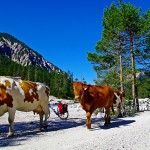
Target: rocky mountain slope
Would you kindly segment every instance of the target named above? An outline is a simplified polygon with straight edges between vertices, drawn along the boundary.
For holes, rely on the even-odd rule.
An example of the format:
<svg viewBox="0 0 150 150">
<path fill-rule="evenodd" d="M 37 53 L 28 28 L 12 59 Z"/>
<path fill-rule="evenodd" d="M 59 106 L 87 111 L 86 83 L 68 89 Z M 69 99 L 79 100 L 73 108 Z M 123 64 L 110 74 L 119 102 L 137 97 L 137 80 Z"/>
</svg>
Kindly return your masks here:
<svg viewBox="0 0 150 150">
<path fill-rule="evenodd" d="M 60 72 L 61 70 L 53 64 L 44 59 L 40 54 L 33 50 L 25 44 L 20 41 L 12 36 L 6 33 L 0 33 L 0 53 L 1 53 L 11 59 L 11 60 L 20 64 L 23 66 L 32 65 L 39 67 L 43 69 L 45 69 L 50 72 L 51 71 L 53 71 Z"/>
</svg>

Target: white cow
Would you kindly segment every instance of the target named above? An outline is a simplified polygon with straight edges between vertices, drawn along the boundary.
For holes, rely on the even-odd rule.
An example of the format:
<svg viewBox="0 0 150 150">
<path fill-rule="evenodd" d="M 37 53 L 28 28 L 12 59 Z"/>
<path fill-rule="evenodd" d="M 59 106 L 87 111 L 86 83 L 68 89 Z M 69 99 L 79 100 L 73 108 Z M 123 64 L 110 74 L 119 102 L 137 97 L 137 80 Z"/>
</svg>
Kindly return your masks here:
<svg viewBox="0 0 150 150">
<path fill-rule="evenodd" d="M 37 83 L 23 80 L 19 79 L 13 79 L 15 78 L 1 76 L 0 79 L 0 115 L 1 117 L 4 113 L 8 112 L 8 120 L 10 125 L 9 130 L 8 136 L 10 136 L 14 135 L 14 129 L 13 124 L 16 110 L 25 112 L 32 111 L 35 113 L 39 114 L 40 118 L 40 131 L 43 126 L 43 115 L 45 115 L 44 126 L 45 130 L 47 127 L 47 120 L 50 115 L 50 111 L 48 105 L 49 92 L 49 88 L 43 84 L 41 83 Z"/>
</svg>

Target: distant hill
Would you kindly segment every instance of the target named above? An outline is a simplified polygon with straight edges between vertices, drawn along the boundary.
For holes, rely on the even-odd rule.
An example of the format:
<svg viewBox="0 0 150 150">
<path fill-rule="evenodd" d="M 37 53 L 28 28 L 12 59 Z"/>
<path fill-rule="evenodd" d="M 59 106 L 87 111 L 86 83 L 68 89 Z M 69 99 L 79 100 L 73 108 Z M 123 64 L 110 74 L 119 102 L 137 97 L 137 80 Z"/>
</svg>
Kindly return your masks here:
<svg viewBox="0 0 150 150">
<path fill-rule="evenodd" d="M 23 66 L 27 66 L 31 65 L 36 66 L 43 69 L 47 70 L 49 72 L 54 71 L 59 72 L 62 70 L 60 69 L 50 62 L 49 62 L 43 58 L 40 54 L 32 49 L 22 42 L 17 39 L 11 35 L 6 33 L 0 33 L 0 53 L 6 56 L 12 60 L 12 61 L 17 62 L 17 63 L 22 65 Z"/>
<path fill-rule="evenodd" d="M 146 71 L 141 71 L 137 73 L 136 72 L 136 77 L 139 79 L 144 78 L 150 76 L 150 72 Z"/>
<path fill-rule="evenodd" d="M 73 99 L 74 95 L 73 88 L 72 89 L 73 74 L 70 72 L 65 72 L 60 69 L 53 64 L 44 59 L 40 54 L 28 47 L 28 46 L 12 36 L 8 34 L 4 33 L 0 33 L 0 76 L 4 76 L 19 77 L 24 80 L 28 80 L 36 82 L 40 82 L 46 84 L 50 89 L 50 94 L 56 97 L 62 98 L 65 99 Z"/>
</svg>

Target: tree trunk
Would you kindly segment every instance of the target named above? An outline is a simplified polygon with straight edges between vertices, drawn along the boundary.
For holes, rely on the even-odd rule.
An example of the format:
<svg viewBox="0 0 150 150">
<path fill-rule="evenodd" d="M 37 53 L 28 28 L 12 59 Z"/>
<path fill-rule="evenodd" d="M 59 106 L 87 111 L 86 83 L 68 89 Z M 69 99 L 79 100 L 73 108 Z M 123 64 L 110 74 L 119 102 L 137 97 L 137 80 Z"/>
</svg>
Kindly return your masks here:
<svg viewBox="0 0 150 150">
<path fill-rule="evenodd" d="M 119 34 L 119 42 L 120 56 L 120 81 L 121 91 L 124 92 L 123 81 L 123 73 L 122 60 L 122 45 L 120 37 L 120 32 Z M 123 102 L 119 105 L 118 110 L 119 114 L 118 112 L 118 117 L 123 117 L 121 116 L 125 115 L 125 100 L 123 96 L 122 101 Z"/>
<path fill-rule="evenodd" d="M 120 53 L 120 80 L 121 90 L 124 94 L 123 78 L 123 73 L 122 60 L 122 56 Z M 122 97 L 122 103 L 120 107 L 119 115 L 121 116 L 125 115 L 125 99 L 126 98 Z"/>
<path fill-rule="evenodd" d="M 135 112 L 139 111 L 139 104 L 137 94 L 136 79 L 135 65 L 134 58 L 133 42 L 133 39 L 131 35 L 130 38 L 130 51 L 131 55 L 132 69 L 132 91 L 133 103 L 133 107 Z"/>
</svg>

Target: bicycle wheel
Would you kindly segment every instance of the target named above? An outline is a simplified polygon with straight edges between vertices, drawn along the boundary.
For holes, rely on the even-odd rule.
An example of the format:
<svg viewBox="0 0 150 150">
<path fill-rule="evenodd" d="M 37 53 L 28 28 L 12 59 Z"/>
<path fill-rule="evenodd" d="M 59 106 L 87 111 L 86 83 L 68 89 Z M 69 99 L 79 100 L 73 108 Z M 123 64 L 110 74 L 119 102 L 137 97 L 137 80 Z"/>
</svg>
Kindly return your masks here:
<svg viewBox="0 0 150 150">
<path fill-rule="evenodd" d="M 62 119 L 67 119 L 69 115 L 68 111 L 62 114 L 60 113 L 58 113 L 59 118 Z"/>
</svg>

